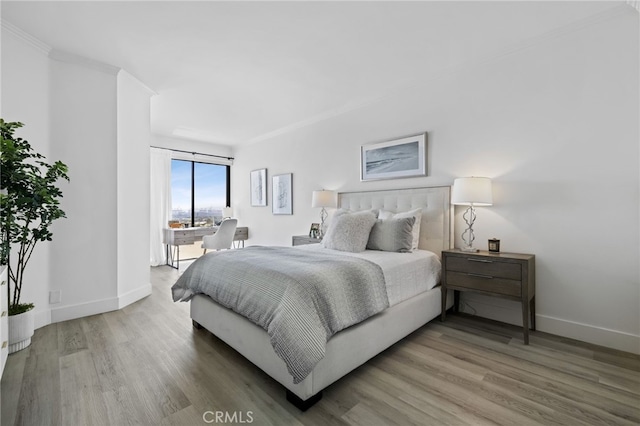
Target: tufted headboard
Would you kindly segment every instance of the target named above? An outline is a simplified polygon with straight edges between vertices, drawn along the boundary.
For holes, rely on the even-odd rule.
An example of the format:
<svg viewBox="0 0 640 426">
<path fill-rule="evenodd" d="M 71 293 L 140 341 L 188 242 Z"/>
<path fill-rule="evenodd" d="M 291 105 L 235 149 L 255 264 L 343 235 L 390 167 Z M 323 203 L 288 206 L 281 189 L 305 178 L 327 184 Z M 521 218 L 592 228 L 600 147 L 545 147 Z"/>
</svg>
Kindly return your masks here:
<svg viewBox="0 0 640 426">
<path fill-rule="evenodd" d="M 384 209 L 395 213 L 412 210 L 421 207 L 422 211 L 419 248 L 434 252 L 440 256 L 443 249 L 449 249 L 453 247 L 453 210 L 450 200 L 450 186 L 432 187 L 406 189 L 359 192 L 347 192 L 338 194 L 338 207 L 354 211 L 376 209 Z"/>
</svg>

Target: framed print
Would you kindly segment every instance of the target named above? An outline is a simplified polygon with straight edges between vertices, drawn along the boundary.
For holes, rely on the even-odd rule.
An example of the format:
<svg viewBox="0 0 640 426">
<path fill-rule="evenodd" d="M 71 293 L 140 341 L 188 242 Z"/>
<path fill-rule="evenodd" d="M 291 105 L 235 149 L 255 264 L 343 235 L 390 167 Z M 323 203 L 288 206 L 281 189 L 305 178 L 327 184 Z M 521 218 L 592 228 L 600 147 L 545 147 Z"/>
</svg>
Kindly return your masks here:
<svg viewBox="0 0 640 426">
<path fill-rule="evenodd" d="M 365 145 L 361 146 L 361 181 L 410 177 L 427 176 L 426 163 L 426 133 L 385 142 Z"/>
<path fill-rule="evenodd" d="M 251 205 L 252 206 L 267 206 L 267 169 L 260 169 L 251 171 L 250 176 Z"/>
<path fill-rule="evenodd" d="M 292 173 L 287 174 L 275 175 L 272 179 L 272 213 L 278 215 L 292 215 Z"/>
<path fill-rule="evenodd" d="M 320 224 L 318 223 L 312 223 L 310 228 L 309 237 L 313 238 L 317 238 L 319 237 L 320 229 Z"/>
</svg>

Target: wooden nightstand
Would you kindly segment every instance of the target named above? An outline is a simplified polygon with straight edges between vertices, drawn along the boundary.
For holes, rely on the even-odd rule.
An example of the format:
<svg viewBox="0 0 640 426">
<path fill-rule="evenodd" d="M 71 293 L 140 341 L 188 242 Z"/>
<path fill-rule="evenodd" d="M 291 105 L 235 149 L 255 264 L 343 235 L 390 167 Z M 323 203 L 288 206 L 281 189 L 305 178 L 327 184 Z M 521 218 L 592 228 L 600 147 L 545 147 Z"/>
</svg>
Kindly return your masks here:
<svg viewBox="0 0 640 426">
<path fill-rule="evenodd" d="M 445 310 L 447 289 L 454 290 L 454 311 L 458 311 L 459 305 L 459 291 L 470 291 L 522 302 L 522 309 L 524 340 L 525 345 L 529 343 L 529 325 L 535 331 L 535 256 L 530 254 L 504 253 L 493 253 L 486 251 L 474 253 L 463 252 L 457 249 L 442 251 L 442 308 L 441 321 L 445 320 L 446 314 Z"/>
<path fill-rule="evenodd" d="M 292 236 L 292 245 L 295 246 L 299 245 L 316 244 L 320 243 L 323 240 L 320 238 L 313 238 L 306 235 L 300 235 L 296 236 Z"/>
</svg>

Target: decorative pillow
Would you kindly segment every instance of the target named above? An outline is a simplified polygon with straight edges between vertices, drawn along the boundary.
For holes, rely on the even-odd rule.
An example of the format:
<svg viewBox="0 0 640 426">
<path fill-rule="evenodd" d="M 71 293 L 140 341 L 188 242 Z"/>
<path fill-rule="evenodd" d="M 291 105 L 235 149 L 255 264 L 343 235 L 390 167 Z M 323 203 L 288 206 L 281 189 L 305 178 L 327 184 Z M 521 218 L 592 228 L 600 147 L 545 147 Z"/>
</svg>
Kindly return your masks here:
<svg viewBox="0 0 640 426">
<path fill-rule="evenodd" d="M 422 215 L 422 210 L 423 209 L 419 208 L 406 212 L 395 213 L 383 210 L 380 210 L 378 217 L 384 220 L 394 218 L 401 218 L 414 217 L 415 221 L 412 232 L 413 234 L 412 250 L 418 249 L 419 242 L 420 236 L 420 227 Z"/>
<path fill-rule="evenodd" d="M 378 216 L 379 210 L 375 209 L 366 210 L 354 211 L 347 209 L 341 208 L 336 210 L 336 211 L 333 215 L 333 217 L 336 217 L 345 214 L 366 213 L 364 212 L 372 213 L 376 218 L 377 220 Z"/>
<path fill-rule="evenodd" d="M 356 252 L 361 252 L 365 250 L 368 242 L 370 232 L 376 221 L 376 216 L 374 212 L 370 211 L 365 211 L 353 213 L 346 211 L 340 211 L 334 214 L 331 223 L 322 243 L 325 248 L 343 251 Z"/>
<path fill-rule="evenodd" d="M 415 217 L 411 217 L 386 219 L 387 220 L 378 219 L 371 230 L 367 245 L 367 249 L 394 252 L 411 252 L 413 243 L 413 228 L 415 221 Z"/>
</svg>

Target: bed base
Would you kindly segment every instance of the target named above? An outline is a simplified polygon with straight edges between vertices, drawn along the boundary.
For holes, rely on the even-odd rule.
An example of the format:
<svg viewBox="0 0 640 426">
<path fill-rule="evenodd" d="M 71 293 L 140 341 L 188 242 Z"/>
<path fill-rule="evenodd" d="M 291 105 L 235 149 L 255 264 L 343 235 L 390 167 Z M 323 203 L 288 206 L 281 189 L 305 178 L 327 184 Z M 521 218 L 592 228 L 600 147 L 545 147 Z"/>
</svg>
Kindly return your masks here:
<svg viewBox="0 0 640 426">
<path fill-rule="evenodd" d="M 302 410 L 307 409 L 320 400 L 322 390 L 387 348 L 433 319 L 441 315 L 440 286 L 415 296 L 333 336 L 327 343 L 325 356 L 302 382 L 295 385 L 285 365 L 272 348 L 268 334 L 260 327 L 238 314 L 218 304 L 207 296 L 197 294 L 191 301 L 191 317 L 195 328 L 203 327 L 230 346 L 286 388 L 293 398 L 288 395 L 287 399 Z M 452 305 L 452 297 L 448 297 L 448 306 Z"/>
</svg>

